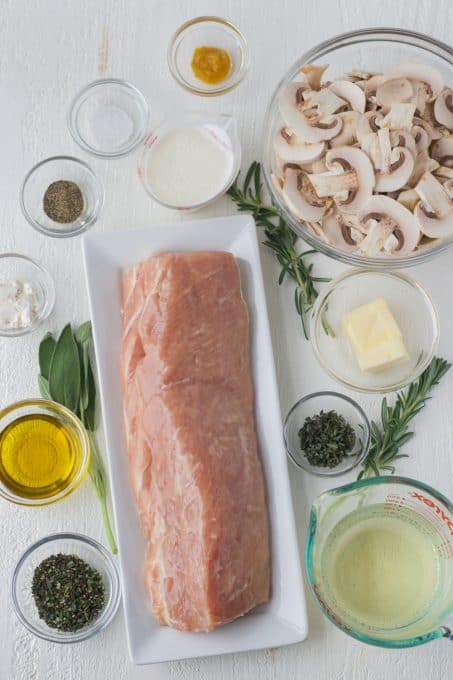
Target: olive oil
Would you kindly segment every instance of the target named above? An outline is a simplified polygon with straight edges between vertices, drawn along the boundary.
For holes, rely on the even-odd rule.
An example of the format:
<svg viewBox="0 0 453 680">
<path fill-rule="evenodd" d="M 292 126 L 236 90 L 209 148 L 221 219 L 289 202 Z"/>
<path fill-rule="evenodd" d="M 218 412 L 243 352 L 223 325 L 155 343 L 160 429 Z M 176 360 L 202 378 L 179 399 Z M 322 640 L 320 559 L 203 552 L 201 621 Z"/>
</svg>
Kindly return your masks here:
<svg viewBox="0 0 453 680">
<path fill-rule="evenodd" d="M 353 625 L 357 623 L 375 628 L 394 629 L 414 622 L 428 611 L 439 590 L 440 572 L 440 559 L 435 546 L 433 532 L 428 522 L 408 508 L 401 508 L 396 512 L 390 514 L 382 503 L 364 507 L 349 514 L 332 529 L 323 551 L 323 558 L 331 597 L 336 603 L 336 610 L 340 611 L 344 621 Z"/>
<path fill-rule="evenodd" d="M 82 455 L 81 442 L 57 418 L 44 414 L 34 414 L 21 417 L 10 423 L 0 434 L 0 479 L 13 493 L 27 499 L 41 499 L 53 496 L 63 490 L 71 483 L 79 468 Z"/>
</svg>

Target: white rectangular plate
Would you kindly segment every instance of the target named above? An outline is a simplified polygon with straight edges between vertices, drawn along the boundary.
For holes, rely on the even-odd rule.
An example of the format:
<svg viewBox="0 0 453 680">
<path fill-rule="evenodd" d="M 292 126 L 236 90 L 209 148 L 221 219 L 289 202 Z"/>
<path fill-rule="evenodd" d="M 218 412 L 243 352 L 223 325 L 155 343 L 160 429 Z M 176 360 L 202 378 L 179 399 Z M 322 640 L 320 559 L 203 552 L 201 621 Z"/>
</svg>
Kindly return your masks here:
<svg viewBox="0 0 453 680">
<path fill-rule="evenodd" d="M 280 646 L 304 640 L 307 633 L 306 611 L 285 451 L 283 446 L 280 408 L 255 224 L 250 216 L 238 216 L 158 226 L 135 232 L 89 234 L 83 238 L 83 251 L 98 368 L 100 393 L 119 546 L 123 597 L 129 649 L 133 662 L 143 664 Z M 270 601 L 238 620 L 209 633 L 186 633 L 158 625 L 153 619 L 142 577 L 145 547 L 129 482 L 124 440 L 119 362 L 122 328 L 120 312 L 120 280 L 122 273 L 133 265 L 159 250 L 175 251 L 212 250 L 230 251 L 238 259 L 244 296 L 249 308 L 251 324 L 251 353 L 258 441 L 265 474 L 271 530 L 272 562 L 272 592 Z"/>
</svg>

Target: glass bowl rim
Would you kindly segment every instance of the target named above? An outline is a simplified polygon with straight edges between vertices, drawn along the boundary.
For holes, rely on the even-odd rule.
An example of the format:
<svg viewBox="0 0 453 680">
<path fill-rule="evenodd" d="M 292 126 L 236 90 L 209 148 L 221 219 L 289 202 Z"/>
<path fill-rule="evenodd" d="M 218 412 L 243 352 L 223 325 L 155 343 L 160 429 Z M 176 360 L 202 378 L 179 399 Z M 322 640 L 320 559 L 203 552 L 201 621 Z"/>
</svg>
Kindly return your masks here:
<svg viewBox="0 0 453 680">
<path fill-rule="evenodd" d="M 44 278 L 46 287 L 46 297 L 43 309 L 45 313 L 39 315 L 37 319 L 31 325 L 21 329 L 0 330 L 0 337 L 17 337 L 24 336 L 36 330 L 50 315 L 54 308 L 56 295 L 54 281 L 48 270 L 36 260 L 32 257 L 15 252 L 0 253 L 0 261 L 8 259 L 17 259 L 28 263 L 32 265 L 38 270 L 40 275 Z"/>
<path fill-rule="evenodd" d="M 135 85 L 124 79 L 111 77 L 113 78 L 99 78 L 90 82 L 77 91 L 73 97 L 70 104 L 67 115 L 67 122 L 68 128 L 72 137 L 79 147 L 94 157 L 106 159 L 118 159 L 126 156 L 132 153 L 142 142 L 146 135 L 148 129 L 150 114 L 150 110 L 148 102 L 145 96 Z M 82 100 L 91 90 L 111 84 L 120 86 L 120 87 L 133 93 L 135 100 L 140 103 L 144 114 L 144 120 L 136 140 L 120 151 L 116 152 L 103 152 L 95 149 L 82 138 L 75 123 L 75 114 L 79 104 Z"/>
<path fill-rule="evenodd" d="M 314 305 L 310 322 L 310 340 L 316 358 L 319 364 L 327 373 L 331 377 L 344 386 L 357 392 L 373 394 L 384 394 L 402 389 L 419 377 L 431 362 L 439 342 L 440 324 L 438 312 L 430 295 L 422 285 L 414 278 L 405 273 L 386 269 L 380 269 L 373 267 L 351 267 L 330 280 L 320 293 Z M 410 285 L 423 299 L 431 317 L 433 335 L 430 347 L 425 358 L 413 375 L 387 386 L 373 387 L 361 387 L 342 378 L 327 365 L 318 346 L 316 331 L 321 321 L 321 310 L 328 295 L 334 291 L 338 284 L 348 279 L 352 279 L 357 276 L 371 274 L 382 276 L 387 276 Z"/>
<path fill-rule="evenodd" d="M 46 407 L 58 415 L 63 415 L 72 423 L 82 447 L 82 455 L 78 471 L 76 476 L 68 486 L 55 495 L 41 499 L 28 499 L 14 494 L 8 490 L 6 492 L 0 485 L 0 497 L 17 505 L 29 507 L 40 507 L 50 505 L 65 498 L 77 489 L 79 485 L 82 481 L 88 468 L 90 457 L 90 443 L 87 431 L 78 417 L 71 411 L 64 406 L 55 401 L 39 398 L 32 398 L 14 402 L 0 410 L 0 432 L 3 428 L 1 422 L 5 416 L 12 414 L 26 407 L 34 408 L 37 410 L 41 407 Z"/>
<path fill-rule="evenodd" d="M 106 629 L 116 615 L 121 599 L 121 590 L 118 569 L 111 555 L 103 545 L 91 537 L 75 532 L 56 532 L 40 539 L 31 544 L 22 554 L 15 566 L 10 584 L 10 593 L 16 615 L 24 626 L 28 630 L 40 639 L 60 644 L 71 644 L 83 641 Z M 97 619 L 79 631 L 75 631 L 63 636 L 61 630 L 55 633 L 51 632 L 47 634 L 35 627 L 33 623 L 25 616 L 19 604 L 17 593 L 17 583 L 20 572 L 27 559 L 41 546 L 61 539 L 68 540 L 87 545 L 95 550 L 104 564 L 110 585 L 111 593 L 111 598 Z"/>
<path fill-rule="evenodd" d="M 209 113 L 198 110 L 191 110 L 176 114 L 170 115 L 163 118 L 153 128 L 145 138 L 144 142 L 144 146 L 138 160 L 138 175 L 145 192 L 158 204 L 169 209 L 179 211 L 196 211 L 210 205 L 229 190 L 235 181 L 239 173 L 242 159 L 242 146 L 238 138 L 237 150 L 233 154 L 234 161 L 231 174 L 223 189 L 210 198 L 200 203 L 187 206 L 177 206 L 163 202 L 163 201 L 155 196 L 146 180 L 146 161 L 152 150 L 152 146 L 149 145 L 149 140 L 153 138 L 163 126 L 172 121 L 178 121 L 188 117 L 213 118 L 226 117 L 230 118 L 236 128 L 237 134 L 237 123 L 236 119 L 233 115 L 222 113 Z"/>
<path fill-rule="evenodd" d="M 199 96 L 203 96 L 212 97 L 224 94 L 232 90 L 240 84 L 249 70 L 250 64 L 250 55 L 247 41 L 241 30 L 232 22 L 219 16 L 209 15 L 203 15 L 194 18 L 183 23 L 174 33 L 171 38 L 167 51 L 167 61 L 170 72 L 176 82 L 187 91 Z M 183 78 L 175 62 L 175 45 L 177 41 L 184 33 L 188 29 L 199 24 L 207 23 L 209 22 L 220 24 L 235 33 L 241 44 L 242 60 L 236 76 L 232 79 L 228 76 L 225 80 L 223 86 L 220 82 L 218 87 L 210 89 L 205 89 L 189 84 L 187 80 Z"/>
<path fill-rule="evenodd" d="M 359 29 L 338 34 L 314 46 L 302 54 L 287 70 L 274 89 L 267 107 L 263 125 L 264 133 L 264 147 L 263 152 L 264 160 L 262 164 L 264 181 L 273 203 L 290 228 L 303 240 L 311 246 L 328 257 L 355 267 L 364 268 L 371 267 L 391 270 L 401 268 L 408 268 L 427 261 L 453 247 L 453 239 L 441 241 L 431 248 L 424 248 L 416 254 L 407 256 L 367 257 L 341 250 L 323 241 L 310 232 L 291 214 L 274 186 L 268 161 L 272 147 L 272 134 L 278 95 L 282 87 L 292 81 L 302 66 L 324 56 L 339 48 L 361 43 L 382 42 L 386 41 L 403 44 L 430 52 L 446 62 L 449 67 L 453 69 L 453 47 L 424 33 L 392 27 L 376 27 Z"/>
<path fill-rule="evenodd" d="M 104 201 L 104 190 L 102 184 L 97 176 L 90 166 L 84 161 L 73 156 L 67 155 L 56 155 L 44 159 L 32 166 L 23 179 L 20 189 L 20 203 L 23 215 L 29 224 L 37 231 L 42 234 L 55 238 L 63 238 L 72 237 L 83 233 L 89 229 L 97 220 L 102 209 Z M 46 228 L 39 224 L 32 216 L 27 209 L 24 196 L 26 187 L 31 177 L 43 166 L 52 162 L 59 162 L 61 161 L 73 163 L 83 167 L 91 178 L 95 191 L 98 204 L 97 210 L 93 214 L 81 227 L 67 231 L 60 231 Z"/>
<path fill-rule="evenodd" d="M 355 400 L 347 395 L 331 390 L 322 390 L 320 391 L 312 392 L 297 400 L 289 410 L 285 418 L 283 428 L 283 433 L 286 451 L 289 458 L 298 468 L 315 476 L 327 478 L 337 477 L 350 472 L 363 462 L 369 450 L 371 438 L 371 427 L 369 419 L 364 410 Z M 336 470 L 336 468 L 325 468 L 319 467 L 319 471 L 313 469 L 315 466 L 306 467 L 298 461 L 291 451 L 288 440 L 288 432 L 290 419 L 293 413 L 302 405 L 310 402 L 320 397 L 331 397 L 348 403 L 359 416 L 363 427 L 364 435 L 364 440 L 361 454 L 357 456 L 352 464 L 340 470 Z"/>
</svg>

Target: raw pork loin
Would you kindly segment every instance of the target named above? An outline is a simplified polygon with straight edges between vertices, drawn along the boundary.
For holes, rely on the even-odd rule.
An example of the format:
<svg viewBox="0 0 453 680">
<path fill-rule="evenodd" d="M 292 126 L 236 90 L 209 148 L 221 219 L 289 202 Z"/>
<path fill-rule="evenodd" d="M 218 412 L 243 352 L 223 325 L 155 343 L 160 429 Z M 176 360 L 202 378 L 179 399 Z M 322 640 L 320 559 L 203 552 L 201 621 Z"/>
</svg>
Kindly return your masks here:
<svg viewBox="0 0 453 680">
<path fill-rule="evenodd" d="M 249 324 L 247 308 L 241 293 L 239 269 L 234 257 L 227 252 L 193 252 L 189 253 L 161 253 L 134 267 L 123 277 L 123 311 L 124 331 L 121 362 L 127 445 L 132 485 L 146 542 L 145 581 L 155 618 L 161 623 L 186 631 L 208 631 L 237 618 L 268 599 L 270 584 L 269 531 L 262 469 L 257 450 L 249 356 Z"/>
</svg>

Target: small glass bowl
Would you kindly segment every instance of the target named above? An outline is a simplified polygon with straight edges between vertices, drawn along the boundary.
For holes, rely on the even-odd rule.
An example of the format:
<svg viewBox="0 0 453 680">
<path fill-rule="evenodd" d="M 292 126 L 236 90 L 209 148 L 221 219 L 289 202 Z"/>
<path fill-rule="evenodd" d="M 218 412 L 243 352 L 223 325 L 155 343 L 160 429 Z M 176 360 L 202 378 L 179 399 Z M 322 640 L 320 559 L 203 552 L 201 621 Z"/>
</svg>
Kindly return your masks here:
<svg viewBox="0 0 453 680">
<path fill-rule="evenodd" d="M 51 504 L 65 498 L 78 488 L 83 480 L 87 471 L 90 457 L 90 446 L 87 433 L 81 422 L 70 410 L 55 402 L 42 399 L 30 399 L 14 403 L 0 411 L 0 434 L 9 425 L 20 418 L 37 414 L 50 416 L 57 419 L 63 426 L 66 432 L 80 448 L 80 454 L 66 486 L 55 484 L 46 488 L 36 489 L 36 497 L 28 497 L 15 492 L 2 478 L 2 473 L 0 473 L 0 496 L 9 501 L 23 506 L 39 506 Z M 42 493 L 45 497 L 37 497 Z"/>
<path fill-rule="evenodd" d="M 0 285 L 15 281 L 21 281 L 30 283 L 35 290 L 37 298 L 38 308 L 38 312 L 36 318 L 33 323 L 24 328 L 0 328 L 0 336 L 7 337 L 15 337 L 25 335 L 37 329 L 45 319 L 47 319 L 53 310 L 55 301 L 55 290 L 53 281 L 49 273 L 36 261 L 26 256 L 14 253 L 0 254 Z"/>
<path fill-rule="evenodd" d="M 213 16 L 203 16 L 191 20 L 183 24 L 173 36 L 168 49 L 168 63 L 171 73 L 176 81 L 184 88 L 194 94 L 202 96 L 214 96 L 223 94 L 235 88 L 243 79 L 249 67 L 249 54 L 246 40 L 238 28 L 232 23 L 224 19 Z M 230 73 L 222 82 L 215 84 L 204 83 L 196 77 L 192 70 L 191 65 L 194 49 L 201 46 L 213 46 L 226 50 L 230 54 L 232 65 Z"/>
<path fill-rule="evenodd" d="M 420 376 L 430 362 L 438 345 L 439 333 L 439 322 L 436 310 L 427 292 L 413 279 L 405 274 L 372 269 L 351 269 L 335 278 L 325 287 L 315 303 L 311 325 L 310 337 L 315 354 L 322 367 L 336 380 L 351 389 L 364 392 L 384 393 L 401 389 Z M 401 331 L 410 359 L 405 362 L 376 373 L 362 372 L 349 342 L 341 329 L 341 321 L 346 312 L 378 298 L 385 298 Z M 326 331 L 326 327 L 333 331 L 334 337 Z"/>
<path fill-rule="evenodd" d="M 231 116 L 226 114 L 210 115 L 197 112 L 187 112 L 178 116 L 168 117 L 147 136 L 144 142 L 144 148 L 139 161 L 137 172 L 145 190 L 150 197 L 162 206 L 175 210 L 186 212 L 196 211 L 212 203 L 225 194 L 233 183 L 239 172 L 241 163 L 242 153 L 235 119 Z M 153 155 L 159 143 L 164 139 L 166 135 L 182 128 L 191 128 L 189 127 L 200 128 L 217 141 L 231 156 L 231 169 L 223 185 L 217 192 L 201 203 L 187 205 L 166 203 L 156 195 L 149 180 L 147 169 L 149 164 L 153 161 Z"/>
<path fill-rule="evenodd" d="M 20 202 L 23 213 L 28 222 L 38 231 L 48 236 L 60 238 L 75 236 L 84 232 L 96 222 L 103 204 L 103 189 L 101 183 L 88 165 L 77 158 L 66 156 L 59 156 L 46 159 L 34 166 L 27 174 L 22 185 L 20 195 Z M 80 216 L 73 223 L 59 223 L 52 220 L 45 213 L 43 207 L 43 201 L 46 190 L 50 184 L 60 180 L 72 181 L 80 187 L 84 200 L 84 207 Z"/>
<path fill-rule="evenodd" d="M 66 644 L 80 642 L 92 637 L 108 627 L 117 612 L 121 597 L 119 579 L 116 566 L 111 556 L 103 546 L 93 539 L 76 533 L 62 533 L 51 535 L 40 540 L 29 547 L 19 560 L 14 571 L 11 584 L 11 595 L 16 614 L 24 626 L 32 633 L 42 639 L 52 642 Z M 105 602 L 103 610 L 94 621 L 76 632 L 64 632 L 50 627 L 39 617 L 31 589 L 34 571 L 45 558 L 58 553 L 73 554 L 84 560 L 99 572 L 103 580 L 105 591 Z"/>
<path fill-rule="evenodd" d="M 370 426 L 368 418 L 362 408 L 353 400 L 347 396 L 339 393 L 328 391 L 322 391 L 307 395 L 301 399 L 291 408 L 286 417 L 283 430 L 286 449 L 291 460 L 300 468 L 315 475 L 325 477 L 335 477 L 349 472 L 360 464 L 365 458 L 368 452 L 370 441 Z M 298 433 L 307 418 L 319 414 L 321 410 L 326 412 L 333 410 L 344 417 L 347 422 L 353 427 L 356 435 L 355 447 L 338 465 L 333 468 L 314 466 L 309 463 L 300 446 L 300 441 Z"/>
<path fill-rule="evenodd" d="M 112 159 L 123 157 L 131 153 L 142 141 L 148 129 L 149 113 L 149 108 L 146 100 L 142 93 L 133 85 L 121 79 L 108 78 L 94 81 L 78 92 L 72 101 L 68 115 L 68 124 L 71 135 L 78 145 L 87 152 L 99 158 Z"/>
</svg>

